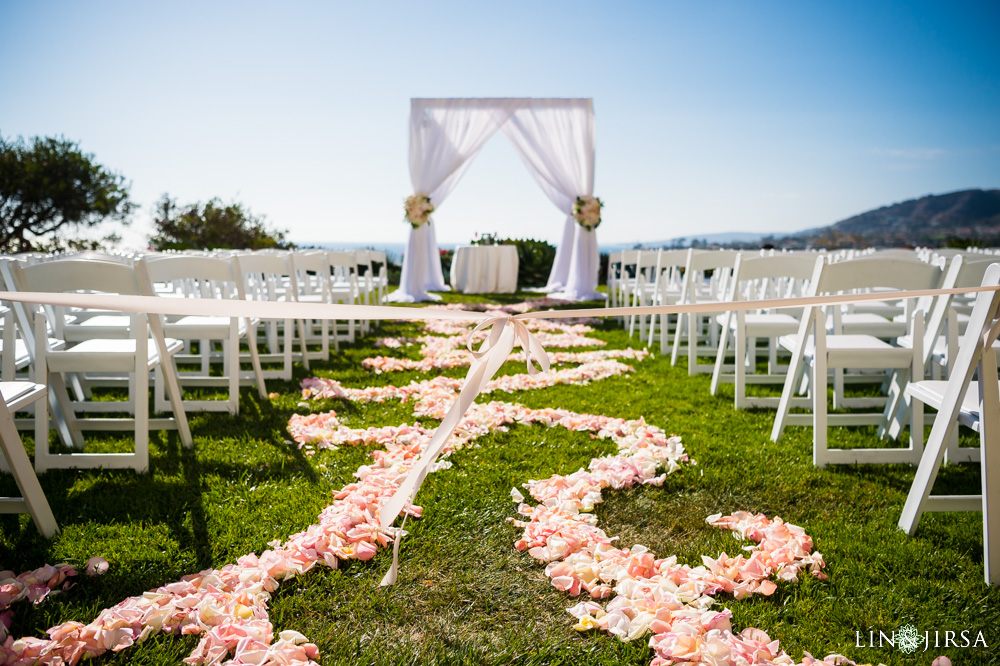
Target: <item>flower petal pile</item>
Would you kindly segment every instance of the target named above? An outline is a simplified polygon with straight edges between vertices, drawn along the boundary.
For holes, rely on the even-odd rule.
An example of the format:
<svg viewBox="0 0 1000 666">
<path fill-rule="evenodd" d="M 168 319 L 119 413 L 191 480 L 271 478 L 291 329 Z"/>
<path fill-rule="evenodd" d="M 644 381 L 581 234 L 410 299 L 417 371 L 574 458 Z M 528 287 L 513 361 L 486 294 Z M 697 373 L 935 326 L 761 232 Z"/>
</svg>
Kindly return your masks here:
<svg viewBox="0 0 1000 666">
<path fill-rule="evenodd" d="M 794 664 L 793 660 L 761 630 L 750 628 L 734 634 L 730 622 L 731 610 L 712 610 L 716 594 L 727 593 L 739 599 L 753 594 L 772 595 L 778 588 L 771 578 L 791 582 L 804 572 L 825 580 L 823 555 L 813 551 L 813 541 L 802 528 L 774 518 L 742 512 L 709 516 L 707 522 L 754 544 L 743 548 L 750 556 L 722 554 L 716 558 L 702 556 L 702 566 L 679 565 L 676 556 L 657 558 L 645 545 L 617 549 L 590 512 L 601 502 L 603 488 L 623 489 L 637 484 L 662 485 L 666 475 L 678 469 L 680 438 L 670 437 L 664 444 L 641 437 L 636 445 L 620 448 L 619 455 L 592 459 L 588 469 L 524 484 L 538 505 L 528 505 L 518 488 L 510 492 L 524 520 L 508 519 L 524 531 L 514 546 L 547 564 L 544 572 L 555 588 L 575 596 L 585 593 L 595 600 L 613 597 L 605 606 L 593 601 L 580 602 L 567 611 L 577 620 L 575 630 L 601 629 L 627 642 L 653 633 L 650 644 L 657 654 L 651 666 L 693 663 L 732 666 L 747 664 Z M 840 655 L 831 655 L 821 662 L 806 653 L 801 664 L 854 664 Z"/>
</svg>

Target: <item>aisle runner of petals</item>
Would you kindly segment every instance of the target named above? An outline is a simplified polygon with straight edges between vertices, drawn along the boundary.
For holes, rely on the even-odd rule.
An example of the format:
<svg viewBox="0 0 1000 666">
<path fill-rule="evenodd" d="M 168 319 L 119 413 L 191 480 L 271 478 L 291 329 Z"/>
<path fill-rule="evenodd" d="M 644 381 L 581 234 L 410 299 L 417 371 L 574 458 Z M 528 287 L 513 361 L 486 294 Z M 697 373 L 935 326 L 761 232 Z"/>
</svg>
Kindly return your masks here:
<svg viewBox="0 0 1000 666">
<path fill-rule="evenodd" d="M 427 335 L 416 338 L 382 338 L 376 342 L 376 346 L 396 349 L 420 342 L 420 360 L 383 356 L 370 357 L 362 361 L 363 368 L 377 373 L 411 370 L 424 372 L 457 367 L 469 367 L 472 358 L 464 347 L 469 341 L 469 327 L 461 322 L 442 320 L 425 322 L 425 329 L 438 335 Z M 588 325 L 556 323 L 540 319 L 531 319 L 524 322 L 526 326 L 547 350 L 580 347 L 605 346 L 605 341 L 585 336 L 594 330 Z M 552 364 L 576 364 L 617 358 L 643 360 L 649 355 L 646 350 L 637 351 L 630 348 L 623 350 L 593 351 L 576 353 L 560 352 L 549 353 Z M 487 331 L 481 331 L 471 335 L 471 341 L 476 344 L 486 339 Z M 491 312 L 495 315 L 522 311 L 522 308 L 510 307 Z M 512 355 L 511 360 L 525 360 L 523 352 Z M 442 305 L 440 309 L 457 309 Z"/>
<path fill-rule="evenodd" d="M 589 470 L 524 484 L 540 505 L 529 506 L 518 489 L 511 490 L 519 512 L 528 521 L 511 520 L 525 531 L 514 547 L 548 563 L 545 572 L 554 587 L 575 596 L 585 592 L 598 599 L 616 595 L 606 606 L 590 601 L 581 602 L 567 611 L 578 620 L 575 630 L 602 629 L 628 642 L 653 632 L 650 644 L 657 654 L 651 666 L 691 663 L 722 665 L 794 663 L 764 631 L 751 628 L 733 634 L 728 609 L 712 610 L 715 595 L 724 592 L 740 598 L 755 594 L 772 595 L 778 587 L 770 578 L 792 582 L 803 571 L 825 580 L 823 555 L 812 551 L 812 540 L 801 527 L 740 511 L 730 516 L 712 515 L 706 520 L 711 525 L 732 530 L 734 534 L 757 545 L 744 547 L 751 556 L 721 554 L 717 559 L 702 556 L 703 566 L 694 567 L 678 564 L 676 556 L 659 559 L 642 544 L 619 550 L 596 524 L 596 518 L 589 512 L 602 500 L 601 491 L 608 486 L 617 489 L 648 482 L 653 471 L 637 467 L 631 475 L 624 473 L 614 457 L 592 459 Z M 820 662 L 807 653 L 800 664 L 854 664 L 840 655 L 830 655 Z"/>
<path fill-rule="evenodd" d="M 379 506 L 391 497 L 430 438 L 430 431 L 416 425 L 351 431 L 336 425 L 340 443 L 385 443 L 386 450 L 373 452 L 374 464 L 359 468 L 356 481 L 334 494 L 334 502 L 320 514 L 318 523 L 257 555 L 252 553 L 221 569 L 207 570 L 126 600 L 102 612 L 90 624 L 70 621 L 47 630 L 48 639 L 7 637 L 0 646 L 0 664 L 30 663 L 69 664 L 110 651 L 121 651 L 157 632 L 203 636 L 185 663 L 206 664 L 312 666 L 319 650 L 301 634 L 292 630 L 280 632 L 276 641 L 266 606 L 279 583 L 305 573 L 319 562 L 336 569 L 340 560 L 370 560 L 379 549 L 390 544 L 397 530 L 379 530 Z M 640 421 L 633 422 L 597 417 L 597 421 L 563 410 L 528 410 L 516 404 L 476 405 L 474 418 L 467 417 L 448 443 L 450 452 L 477 436 L 515 422 L 536 422 L 557 424 L 579 430 L 593 429 L 600 421 L 636 437 L 661 437 L 659 430 Z M 304 397 L 338 397 L 356 400 L 414 399 L 415 415 L 441 419 L 454 400 L 462 381 L 441 377 L 407 386 L 348 389 L 331 380 L 305 380 Z M 510 375 L 492 381 L 488 390 L 519 390 L 571 383 L 581 384 L 630 371 L 630 367 L 613 360 L 602 360 L 544 375 Z M 405 514 L 419 518 L 423 509 L 408 505 Z M 294 435 L 297 421 L 309 418 L 295 416 L 289 426 Z M 313 415 L 332 424 L 332 415 Z M 451 464 L 443 459 L 436 467 L 443 470 Z"/>
<path fill-rule="evenodd" d="M 520 505 L 524 535 L 517 545 L 537 558 L 551 562 L 545 570 L 555 586 L 576 595 L 585 590 L 595 598 L 618 594 L 605 608 L 588 601 L 571 608 L 580 628 L 600 627 L 626 639 L 654 631 L 655 664 L 689 662 L 738 663 L 722 656 L 751 655 L 756 663 L 793 663 L 761 631 L 749 629 L 736 636 L 729 631 L 729 611 L 709 612 L 713 594 L 724 590 L 739 595 L 774 592 L 770 575 L 793 580 L 801 569 L 821 576 L 822 558 L 811 552 L 811 539 L 799 528 L 745 514 L 709 519 L 759 543 L 749 558 L 721 556 L 695 569 L 676 564 L 676 559 L 657 560 L 644 547 L 616 550 L 588 512 L 600 500 L 603 487 L 622 488 L 639 483 L 658 485 L 688 459 L 680 440 L 645 422 L 493 401 L 474 405 L 450 439 L 446 451 L 455 451 L 479 436 L 515 424 L 537 424 L 593 433 L 616 442 L 618 454 L 593 460 L 589 470 L 528 485 L 541 506 Z M 185 663 L 205 664 L 313 666 L 319 650 L 297 631 L 281 631 L 276 641 L 266 606 L 280 582 L 305 573 L 319 562 L 335 569 L 340 560 L 368 560 L 390 543 L 399 529 L 379 530 L 379 506 L 392 496 L 433 434 L 418 424 L 361 429 L 346 428 L 330 413 L 292 416 L 288 429 L 299 446 L 309 451 L 341 445 L 382 444 L 386 449 L 372 452 L 373 462 L 355 472 L 357 480 L 340 490 L 315 524 L 258 555 L 251 553 L 220 569 L 206 570 L 104 609 L 92 623 L 68 622 L 48 630 L 49 639 L 7 637 L 0 648 L 2 663 L 77 664 L 82 658 L 122 650 L 156 632 L 203 636 Z M 413 400 L 415 417 L 441 419 L 455 399 L 462 381 L 440 377 L 402 387 L 347 388 L 332 380 L 315 378 L 303 381 L 303 398 L 336 398 L 356 401 Z M 523 390 L 563 384 L 580 384 L 626 373 L 632 368 L 606 357 L 543 375 L 508 375 L 491 381 L 486 392 Z M 539 321 L 536 330 L 581 336 L 582 328 Z M 433 333 L 458 329 L 452 322 L 434 322 Z M 409 504 L 403 513 L 418 518 L 423 509 Z M 435 469 L 446 469 L 451 463 L 443 459 Z"/>
</svg>

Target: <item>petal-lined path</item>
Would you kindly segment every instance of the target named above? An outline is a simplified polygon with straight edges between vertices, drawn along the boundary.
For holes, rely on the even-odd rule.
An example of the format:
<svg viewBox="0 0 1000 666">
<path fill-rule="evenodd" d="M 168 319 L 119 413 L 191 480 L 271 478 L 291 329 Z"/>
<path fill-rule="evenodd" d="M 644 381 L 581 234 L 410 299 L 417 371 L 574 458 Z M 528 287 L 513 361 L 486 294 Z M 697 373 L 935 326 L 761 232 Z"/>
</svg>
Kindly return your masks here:
<svg viewBox="0 0 1000 666">
<path fill-rule="evenodd" d="M 800 528 L 749 514 L 709 517 L 710 523 L 731 529 L 756 543 L 749 558 L 722 555 L 695 568 L 677 564 L 676 558 L 657 559 L 643 547 L 615 549 L 590 512 L 604 488 L 624 488 L 638 483 L 657 484 L 689 461 L 680 440 L 645 422 L 550 408 L 535 410 L 513 403 L 493 401 L 474 405 L 446 445 L 448 454 L 489 432 L 515 425 L 537 424 L 588 432 L 616 443 L 618 454 L 592 460 L 589 470 L 529 484 L 529 492 L 541 505 L 519 505 L 524 533 L 516 546 L 549 563 L 545 571 L 556 587 L 572 594 L 587 592 L 596 599 L 616 595 L 607 606 L 585 601 L 571 609 L 579 629 L 600 628 L 627 640 L 653 632 L 654 664 L 690 662 L 715 663 L 794 663 L 762 631 L 749 629 L 734 635 L 729 626 L 729 611 L 709 611 L 715 593 L 770 594 L 776 589 L 771 579 L 793 580 L 803 570 L 822 577 L 823 558 L 812 551 L 812 541 Z M 122 650 L 156 632 L 202 635 L 197 647 L 185 661 L 191 664 L 313 664 L 319 650 L 297 631 L 287 629 L 275 637 L 266 606 L 279 583 L 303 574 L 319 563 L 336 569 L 340 560 L 368 560 L 393 541 L 395 529 L 379 530 L 379 506 L 393 494 L 434 431 L 417 424 L 353 429 L 339 423 L 335 412 L 293 416 L 288 427 L 297 443 L 308 452 L 345 445 L 378 444 L 386 448 L 372 452 L 373 461 L 355 472 L 357 480 L 340 490 L 315 524 L 258 555 L 251 553 L 222 568 L 200 572 L 105 609 L 91 623 L 68 622 L 48 630 L 48 639 L 7 637 L 2 647 L 3 663 L 77 663 L 81 658 Z M 454 401 L 462 381 L 440 377 L 402 387 L 346 388 L 335 381 L 316 378 L 303 381 L 303 397 L 369 401 L 412 400 L 414 417 L 440 419 Z M 485 392 L 524 390 L 564 384 L 582 384 L 630 372 L 631 368 L 613 357 L 642 361 L 647 352 L 626 351 L 570 353 L 555 361 L 581 364 L 542 375 L 506 375 L 491 381 Z M 434 368 L 464 365 L 455 336 L 469 330 L 452 322 L 435 322 L 428 331 L 450 337 L 420 339 L 424 361 Z M 600 345 L 584 336 L 590 328 L 533 320 L 536 333 L 554 348 Z M 369 364 L 374 371 L 395 369 L 389 361 Z M 384 340 L 383 347 L 405 346 L 406 340 Z M 409 505 L 404 513 L 419 518 L 422 508 Z M 451 464 L 443 458 L 435 469 L 447 469 Z M 816 663 L 807 654 L 802 663 Z"/>
</svg>

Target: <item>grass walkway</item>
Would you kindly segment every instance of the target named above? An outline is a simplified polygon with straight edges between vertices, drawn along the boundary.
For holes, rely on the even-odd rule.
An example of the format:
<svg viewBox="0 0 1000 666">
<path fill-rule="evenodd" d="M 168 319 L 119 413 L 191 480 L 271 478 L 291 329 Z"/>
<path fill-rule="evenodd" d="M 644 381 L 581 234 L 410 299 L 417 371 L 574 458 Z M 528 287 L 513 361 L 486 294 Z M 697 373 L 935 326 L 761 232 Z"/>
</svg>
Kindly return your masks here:
<svg viewBox="0 0 1000 666">
<path fill-rule="evenodd" d="M 642 542 L 662 557 L 672 554 L 691 564 L 739 548 L 730 535 L 704 523 L 708 514 L 741 510 L 777 515 L 805 528 L 827 560 L 829 579 L 781 583 L 773 597 L 720 601 L 733 610 L 733 629 L 762 628 L 797 660 L 805 649 L 818 657 L 836 651 L 862 663 L 927 664 L 938 654 L 948 654 L 956 664 L 1000 664 L 1000 592 L 983 584 L 981 514 L 927 514 L 913 540 L 895 529 L 915 469 L 903 465 L 847 466 L 818 471 L 811 464 L 811 430 L 793 427 L 779 445 L 769 441 L 772 412 L 733 410 L 730 386 L 712 398 L 707 376 L 692 377 L 658 356 L 635 365 L 636 373 L 583 386 L 564 386 L 495 397 L 537 408 L 552 406 L 649 422 L 681 436 L 697 466 L 685 466 L 660 486 L 605 492 L 606 502 L 597 509 L 601 527 L 626 545 Z M 416 502 L 425 508 L 424 518 L 408 522 L 399 585 L 387 589 L 377 586 L 392 556 L 387 550 L 368 563 L 354 561 L 333 572 L 323 566 L 281 586 L 269 606 L 275 630 L 296 629 L 320 646 L 322 664 L 470 663 L 648 664 L 653 655 L 646 638 L 627 645 L 603 633 L 577 634 L 565 609 L 576 601 L 550 586 L 540 564 L 511 546 L 520 532 L 505 521 L 515 513 L 509 490 L 529 480 L 575 471 L 596 456 L 612 453 L 613 445 L 584 434 L 527 425 L 481 437 L 479 446 L 454 453 L 451 468 L 429 476 Z M 268 382 L 281 397 L 263 404 L 249 388 L 242 391 L 240 416 L 197 414 L 191 418 L 195 449 L 182 450 L 174 434 L 153 433 L 150 474 L 108 471 L 50 471 L 40 478 L 62 531 L 53 541 L 41 540 L 27 516 L 0 516 L 0 567 L 19 572 L 50 563 L 105 556 L 111 571 L 34 606 L 14 604 L 12 635 L 41 635 L 50 626 L 71 619 L 86 622 L 122 599 L 205 568 L 221 566 L 307 527 L 368 456 L 364 449 L 346 447 L 305 457 L 291 443 L 285 427 L 291 414 L 334 409 L 351 428 L 414 422 L 408 405 L 326 401 L 301 405 L 296 385 L 307 374 L 299 367 L 292 383 Z M 928 631 L 982 631 L 990 648 L 940 649 L 909 657 L 892 648 L 855 647 L 856 632 L 891 631 L 906 623 Z M 335 378 L 349 386 L 400 384 L 424 377 L 412 372 L 371 375 L 360 368 L 361 359 L 377 354 L 369 337 L 314 368 L 313 374 Z M 159 635 L 101 662 L 109 664 L 174 664 L 190 653 L 198 638 Z M 978 468 L 962 465 L 943 468 L 935 492 L 979 492 Z M 636 344 L 609 322 L 593 333 L 614 349 Z M 872 429 L 833 429 L 831 443 L 871 442 Z M 417 325 L 386 322 L 377 335 L 415 335 Z M 0 477 L 0 493 L 16 493 L 11 476 Z M 122 444 L 108 438 L 94 446 L 112 449 Z M 523 372 L 522 364 L 508 363 L 503 372 Z M 449 302 L 468 302 L 467 297 L 447 296 Z"/>
</svg>

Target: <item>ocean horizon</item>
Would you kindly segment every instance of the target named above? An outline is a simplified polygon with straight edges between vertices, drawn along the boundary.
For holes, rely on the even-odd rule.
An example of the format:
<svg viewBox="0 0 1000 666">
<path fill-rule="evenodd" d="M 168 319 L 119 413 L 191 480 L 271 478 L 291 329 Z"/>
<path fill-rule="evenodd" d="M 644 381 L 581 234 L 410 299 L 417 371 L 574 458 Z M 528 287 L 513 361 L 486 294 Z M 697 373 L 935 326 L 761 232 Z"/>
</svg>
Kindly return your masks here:
<svg viewBox="0 0 1000 666">
<path fill-rule="evenodd" d="M 402 256 L 407 244 L 403 242 L 334 242 L 304 241 L 295 243 L 299 248 L 319 248 L 329 250 L 361 250 L 366 249 L 383 250 L 389 255 L 393 255 L 397 258 Z M 626 249 L 632 249 L 637 247 L 655 249 L 665 245 L 664 240 L 650 243 L 635 242 L 608 244 L 599 244 L 599 252 L 604 253 L 614 252 Z M 458 246 L 468 243 L 451 243 L 443 242 L 438 244 L 440 249 L 453 250 Z"/>
</svg>

